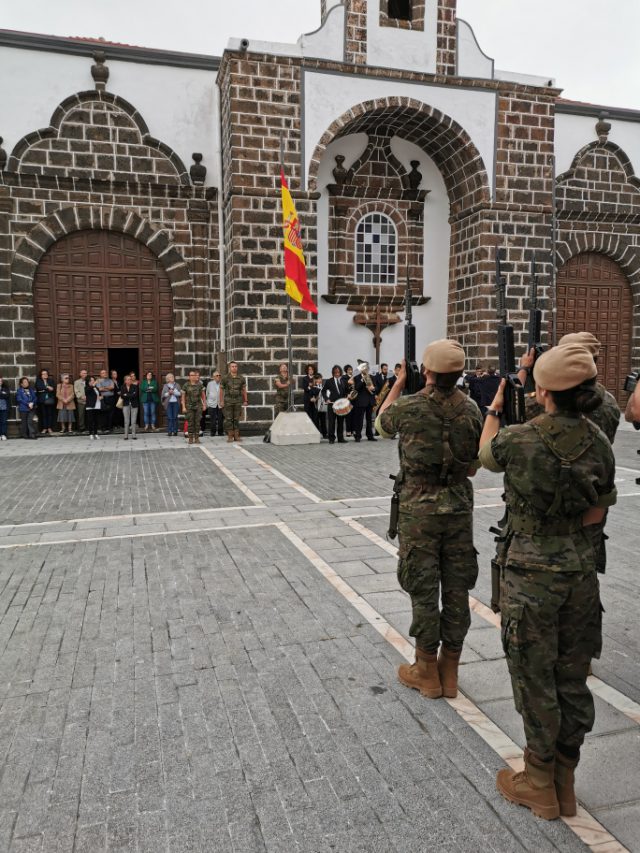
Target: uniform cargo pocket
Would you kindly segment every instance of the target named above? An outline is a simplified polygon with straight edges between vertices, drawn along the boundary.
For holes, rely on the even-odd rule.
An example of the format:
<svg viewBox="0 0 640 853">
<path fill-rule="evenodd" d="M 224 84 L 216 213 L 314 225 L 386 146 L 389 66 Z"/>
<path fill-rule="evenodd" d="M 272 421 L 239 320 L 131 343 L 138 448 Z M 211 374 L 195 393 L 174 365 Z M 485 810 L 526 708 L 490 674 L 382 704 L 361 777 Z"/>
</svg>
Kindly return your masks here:
<svg viewBox="0 0 640 853">
<path fill-rule="evenodd" d="M 502 645 L 506 657 L 518 664 L 520 657 L 520 628 L 524 614 L 524 604 L 506 604 L 502 606 L 502 618 L 501 625 Z"/>
</svg>

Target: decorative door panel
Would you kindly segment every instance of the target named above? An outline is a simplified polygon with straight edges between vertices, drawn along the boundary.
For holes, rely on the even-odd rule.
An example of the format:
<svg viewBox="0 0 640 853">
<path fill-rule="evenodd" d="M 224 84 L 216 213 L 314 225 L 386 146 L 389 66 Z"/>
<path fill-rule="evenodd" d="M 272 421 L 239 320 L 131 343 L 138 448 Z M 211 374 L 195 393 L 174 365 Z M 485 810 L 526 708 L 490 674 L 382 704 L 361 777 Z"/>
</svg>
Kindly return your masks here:
<svg viewBox="0 0 640 853">
<path fill-rule="evenodd" d="M 633 306 L 632 293 L 628 280 L 620 266 L 604 255 L 596 253 L 585 253 L 572 258 L 558 271 L 557 286 L 557 309 L 558 339 L 569 332 L 590 331 L 599 339 L 602 345 L 598 363 L 599 379 L 620 403 L 624 403 L 626 396 L 622 391 L 622 385 L 631 365 L 631 353 Z"/>
</svg>

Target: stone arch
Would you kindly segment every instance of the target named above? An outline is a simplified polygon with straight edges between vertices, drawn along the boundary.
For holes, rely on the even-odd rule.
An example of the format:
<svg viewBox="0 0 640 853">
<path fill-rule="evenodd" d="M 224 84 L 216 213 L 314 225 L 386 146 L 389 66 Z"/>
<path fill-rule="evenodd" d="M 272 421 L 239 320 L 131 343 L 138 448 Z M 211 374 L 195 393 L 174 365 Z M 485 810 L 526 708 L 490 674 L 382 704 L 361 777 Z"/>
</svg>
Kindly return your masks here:
<svg viewBox="0 0 640 853">
<path fill-rule="evenodd" d="M 147 124 L 136 108 L 122 97 L 108 92 L 91 90 L 77 93 L 67 98 L 58 105 L 51 118 L 49 127 L 30 132 L 17 142 L 10 155 L 7 166 L 8 171 L 34 171 L 34 166 L 25 165 L 25 159 L 30 151 L 38 147 L 46 147 L 49 141 L 69 139 L 66 125 L 71 116 L 81 114 L 82 110 L 100 106 L 111 112 L 122 134 L 132 135 L 131 141 L 135 144 L 147 147 L 151 152 L 160 155 L 158 159 L 167 161 L 170 166 L 156 177 L 161 180 L 169 179 L 185 186 L 190 186 L 190 177 L 183 161 L 171 147 L 151 136 Z M 48 165 L 46 173 L 51 173 L 57 166 Z M 69 165 L 63 167 L 68 174 Z M 68 140 L 73 143 L 75 136 Z"/>
<path fill-rule="evenodd" d="M 627 238 L 618 234 L 587 231 L 589 232 L 570 232 L 558 245 L 556 249 L 556 268 L 563 266 L 574 257 L 581 254 L 594 253 L 601 254 L 618 264 L 628 279 L 633 293 L 636 298 L 640 298 L 640 254 L 637 247 Z"/>
<path fill-rule="evenodd" d="M 463 127 L 449 116 L 418 100 L 406 97 L 391 97 L 367 101 L 356 105 L 331 123 L 316 146 L 309 165 L 309 188 L 315 189 L 322 157 L 328 145 L 336 139 L 358 132 L 370 134 L 383 127 L 417 145 L 432 158 L 442 173 L 450 199 L 452 216 L 490 202 L 490 187 L 488 174 L 480 153 Z"/>
<path fill-rule="evenodd" d="M 133 211 L 115 207 L 89 206 L 75 206 L 62 208 L 40 221 L 22 238 L 15 251 L 11 269 L 11 290 L 13 298 L 30 297 L 33 291 L 33 284 L 39 264 L 47 250 L 61 238 L 74 232 L 88 230 L 111 230 L 131 236 L 148 247 L 165 271 L 171 284 L 174 298 L 193 299 L 191 274 L 185 261 L 165 230 L 154 227 L 150 222 Z"/>
<path fill-rule="evenodd" d="M 605 152 L 610 157 L 616 160 L 628 183 L 640 190 L 640 179 L 636 176 L 630 159 L 622 148 L 609 140 L 594 140 L 581 148 L 575 155 L 569 169 L 557 177 L 557 184 L 568 183 L 574 179 L 576 170 L 582 166 L 590 155 L 600 152 Z"/>
</svg>

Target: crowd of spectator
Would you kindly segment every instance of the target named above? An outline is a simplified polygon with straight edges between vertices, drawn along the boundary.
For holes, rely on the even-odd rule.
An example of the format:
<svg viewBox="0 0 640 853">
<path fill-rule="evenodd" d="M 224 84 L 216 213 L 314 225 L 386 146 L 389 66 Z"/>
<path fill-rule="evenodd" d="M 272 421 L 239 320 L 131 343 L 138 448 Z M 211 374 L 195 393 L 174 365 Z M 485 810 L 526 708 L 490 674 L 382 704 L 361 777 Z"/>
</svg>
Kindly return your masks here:
<svg viewBox="0 0 640 853">
<path fill-rule="evenodd" d="M 223 436 L 225 429 L 223 378 L 219 370 L 214 370 L 208 381 L 201 382 L 199 371 L 191 371 L 187 380 L 180 384 L 173 373 L 167 373 L 161 385 L 152 371 L 147 371 L 141 381 L 131 372 L 120 381 L 117 371 L 104 369 L 92 376 L 83 368 L 75 380 L 65 373 L 56 381 L 47 369 L 42 369 L 33 383 L 26 377 L 22 377 L 15 392 L 15 401 L 20 423 L 20 435 L 25 439 L 51 435 L 88 434 L 91 441 L 120 429 L 125 440 L 136 440 L 139 429 L 155 432 L 159 429 L 159 413 L 162 406 L 167 435 L 174 437 L 180 433 L 179 416 L 186 413 L 185 392 L 189 383 L 198 383 L 197 403 L 200 437 L 209 427 L 211 436 Z M 288 409 L 290 388 L 297 386 L 302 392 L 305 411 L 326 440 L 342 442 L 349 438 L 360 442 L 363 430 L 368 440 L 375 440 L 374 421 L 376 412 L 394 383 L 401 366 L 397 363 L 392 372 L 384 362 L 377 372 L 370 375 L 349 364 L 333 366 L 329 376 L 324 376 L 309 363 L 300 382 L 290 379 L 287 364 L 282 364 L 275 378 L 275 414 Z M 460 383 L 484 413 L 495 395 L 501 379 L 493 366 L 478 367 L 460 379 Z M 0 377 L 0 441 L 6 440 L 12 393 L 8 383 Z M 347 414 L 339 415 L 334 409 L 334 403 L 349 400 Z M 238 412 L 233 415 L 234 436 L 238 426 Z M 246 405 L 246 390 L 242 390 L 244 397 L 239 405 Z M 184 435 L 189 434 L 185 420 Z"/>
</svg>

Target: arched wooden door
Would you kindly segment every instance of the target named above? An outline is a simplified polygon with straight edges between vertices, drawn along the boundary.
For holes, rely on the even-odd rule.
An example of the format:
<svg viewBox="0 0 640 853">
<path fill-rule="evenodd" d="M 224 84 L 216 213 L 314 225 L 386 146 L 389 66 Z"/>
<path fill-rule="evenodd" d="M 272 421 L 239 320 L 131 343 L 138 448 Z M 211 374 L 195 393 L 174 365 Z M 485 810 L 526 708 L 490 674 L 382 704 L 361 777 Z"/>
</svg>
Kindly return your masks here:
<svg viewBox="0 0 640 853">
<path fill-rule="evenodd" d="M 34 302 L 37 366 L 47 368 L 56 375 L 67 371 L 75 377 L 83 366 L 95 374 L 102 368 L 117 369 L 121 378 L 127 366 L 141 375 L 151 369 L 159 379 L 167 372 L 174 370 L 174 327 L 171 285 L 163 269 L 147 247 L 126 235 L 108 231 L 79 231 L 62 239 L 51 247 L 40 263 L 34 285 Z"/>
<path fill-rule="evenodd" d="M 557 322 L 558 340 L 563 334 L 586 330 L 592 332 L 600 341 L 602 346 L 598 362 L 599 380 L 620 402 L 623 398 L 622 385 L 631 365 L 633 301 L 630 283 L 619 265 L 604 255 L 596 253 L 583 253 L 572 258 L 559 269 L 557 279 Z"/>
</svg>

